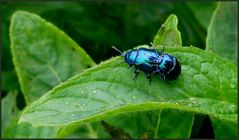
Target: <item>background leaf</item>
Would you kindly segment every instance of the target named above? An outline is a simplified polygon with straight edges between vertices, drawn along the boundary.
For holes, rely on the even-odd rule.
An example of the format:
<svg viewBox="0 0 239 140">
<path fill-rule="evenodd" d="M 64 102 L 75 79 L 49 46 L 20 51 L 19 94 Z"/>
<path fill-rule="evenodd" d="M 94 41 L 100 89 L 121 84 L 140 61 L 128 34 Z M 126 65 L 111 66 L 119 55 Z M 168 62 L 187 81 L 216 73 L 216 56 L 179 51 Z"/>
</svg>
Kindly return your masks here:
<svg viewBox="0 0 239 140">
<path fill-rule="evenodd" d="M 179 28 L 181 32 L 184 45 L 188 46 L 192 44 L 204 49 L 205 48 L 206 28 L 205 23 L 208 23 L 211 16 L 212 6 L 214 3 L 184 3 L 171 2 L 163 3 L 159 2 L 153 3 L 116 3 L 99 2 L 93 3 L 84 2 L 84 3 L 46 2 L 37 3 L 33 2 L 24 2 L 20 3 L 10 2 L 0 4 L 3 11 L 2 18 L 2 24 L 3 28 L 2 33 L 2 43 L 3 47 L 1 55 L 4 59 L 2 65 L 4 76 L 2 95 L 2 97 L 16 89 L 18 84 L 14 77 L 16 78 L 11 61 L 11 57 L 9 47 L 9 34 L 8 32 L 10 20 L 12 13 L 19 9 L 33 12 L 50 21 L 65 32 L 87 51 L 97 63 L 114 55 L 114 54 L 110 47 L 114 45 L 118 47 L 122 50 L 127 50 L 140 44 L 149 43 L 152 39 L 157 31 L 159 26 L 165 21 L 169 14 L 174 13 L 179 17 Z M 108 135 L 98 135 L 98 132 L 102 134 L 102 132 L 97 131 L 97 128 L 103 130 L 99 122 L 94 123 L 88 123 L 92 126 L 93 131 L 87 128 L 85 124 L 80 125 L 76 124 L 74 128 L 65 127 L 58 133 L 63 137 L 67 135 L 70 137 L 89 137 L 93 138 L 97 135 L 102 138 L 110 136 Z M 18 89 L 18 95 L 17 104 L 20 109 L 24 107 L 25 105 L 21 96 L 22 92 Z M 220 121 L 220 118 L 218 124 L 227 130 L 227 125 L 231 127 L 230 121 Z M 210 125 L 210 122 L 201 122 L 195 119 L 194 129 L 200 127 L 201 124 Z M 200 131 L 200 133 L 196 134 L 195 138 L 201 137 L 209 138 L 208 135 Z M 142 137 L 153 137 L 153 133 L 146 131 Z M 144 111 L 141 113 L 134 112 L 142 117 L 149 111 Z M 109 124 L 117 129 L 115 130 L 122 129 L 113 123 Z M 202 130 L 207 130 L 206 133 L 211 133 L 208 128 L 203 126 Z M 235 124 L 232 128 L 228 128 L 228 130 L 234 131 L 236 127 Z M 70 135 L 66 134 L 71 131 L 75 133 Z M 155 111 L 151 111 L 153 117 L 154 116 L 153 112 L 158 113 Z M 213 117 L 209 118 L 215 123 Z M 12 79 L 10 84 L 8 84 L 9 79 Z M 98 19 L 98 22 L 91 22 L 96 20 L 94 19 Z M 161 115 L 161 117 L 165 116 L 166 118 L 169 116 Z M 66 20 L 58 20 L 60 19 L 68 19 Z M 36 130 L 31 128 L 28 130 Z M 174 116 L 177 118 L 181 116 Z M 164 108 L 161 112 L 165 111 Z M 10 129 L 9 132 L 13 132 Z"/>
<path fill-rule="evenodd" d="M 209 51 L 212 51 L 218 54 L 223 57 L 227 58 L 236 62 L 236 58 L 237 52 L 236 50 L 237 46 L 237 17 L 237 6 L 236 2 L 221 2 L 223 3 L 219 3 L 217 8 L 214 13 L 210 24 L 208 29 L 207 42 L 206 44 L 207 48 L 205 48 Z"/>
<path fill-rule="evenodd" d="M 161 27 L 154 39 L 153 42 L 154 44 L 168 46 L 174 46 L 178 47 L 182 46 L 181 35 L 179 31 L 177 29 L 178 20 L 176 16 L 171 14 L 165 22 Z"/>
<path fill-rule="evenodd" d="M 56 27 L 42 19 L 39 16 L 25 12 L 17 12 L 13 15 L 10 29 L 11 43 L 13 58 L 15 66 L 20 82 L 22 90 L 26 99 L 27 103 L 31 102 L 35 100 L 54 87 L 74 75 L 81 72 L 84 69 L 92 66 L 94 63 L 88 55 L 72 40 L 64 33 L 58 30 Z"/>
<path fill-rule="evenodd" d="M 194 118 L 194 113 L 187 112 L 175 110 L 170 110 L 165 109 L 161 110 L 147 111 L 142 111 L 127 113 L 122 113 L 114 117 L 110 117 L 104 120 L 115 127 L 120 128 L 132 136 L 132 138 L 141 138 L 144 136 L 142 135 L 147 135 L 147 138 L 189 138 Z M 180 122 L 177 120 L 181 120 Z"/>
<path fill-rule="evenodd" d="M 98 119 L 101 117 L 105 117 L 122 112 L 168 108 L 175 108 L 187 111 L 191 111 L 206 114 L 223 120 L 227 120 L 232 123 L 236 123 L 236 114 L 237 106 L 236 93 L 237 89 L 236 84 L 236 68 L 233 64 L 214 55 L 192 47 L 188 48 L 166 48 L 170 53 L 180 59 L 182 64 L 182 73 L 177 81 L 166 83 L 159 80 L 156 76 L 152 78 L 152 85 L 145 84 L 145 77 L 141 74 L 135 82 L 129 75 L 133 75 L 132 71 L 127 70 L 125 65 L 112 69 L 114 65 L 121 62 L 121 58 L 112 59 L 82 73 L 57 87 L 37 101 L 32 104 L 25 109 L 19 121 L 22 122 L 29 122 L 35 126 L 44 126 L 53 125 L 51 126 L 66 125 L 84 121 L 88 121 Z M 132 93 L 129 96 L 128 92 Z M 231 108 L 227 109 L 229 105 Z M 218 65 L 219 63 L 223 65 Z"/>
<path fill-rule="evenodd" d="M 7 96 L 3 98 L 2 103 L 2 112 L 3 110 L 2 115 L 3 113 L 2 120 L 2 129 L 5 129 L 8 125 L 12 117 L 12 116 L 17 114 L 19 110 L 18 109 L 16 106 L 16 97 L 17 93 L 15 92 L 9 92 Z"/>
<path fill-rule="evenodd" d="M 222 120 L 220 120 L 216 118 L 211 118 L 213 127 L 214 129 L 215 137 L 218 138 L 232 138 L 234 139 L 235 137 L 235 140 L 238 136 L 238 123 L 230 123 L 230 121 Z"/>
<path fill-rule="evenodd" d="M 26 92 L 25 96 L 31 100 L 34 100 L 39 97 L 32 96 L 31 94 L 36 94 L 40 97 L 45 92 L 49 90 L 55 86 L 52 82 L 56 84 L 60 78 L 57 76 L 62 76 L 65 80 L 84 69 L 94 65 L 94 63 L 84 51 L 80 48 L 68 37 L 62 32 L 52 25 L 39 18 L 38 16 L 29 13 L 23 12 L 19 12 L 14 15 L 14 22 L 11 26 L 12 32 L 10 32 L 18 37 L 12 36 L 14 38 L 13 47 L 14 51 L 18 51 L 17 52 L 14 57 L 21 58 L 17 63 L 17 68 L 20 67 L 20 77 L 26 80 L 21 84 L 23 88 L 30 85 L 31 89 L 24 89 Z M 4 132 L 5 137 L 25 138 L 32 137 L 57 137 L 57 133 L 59 128 L 55 127 L 46 127 L 34 128 L 29 124 L 25 123 L 21 124 L 17 124 L 19 117 L 15 116 L 8 127 Z M 69 59 L 75 60 L 73 63 L 69 61 Z M 28 63 L 32 63 L 32 65 L 22 65 Z M 52 68 L 50 62 L 54 63 Z M 54 70 L 53 66 L 54 67 L 59 70 Z M 29 33 L 25 33 L 26 29 Z M 28 81 L 29 77 L 32 80 Z M 11 132 L 16 131 L 16 134 Z M 46 72 L 44 68 L 48 69 Z M 52 70 L 50 74 L 49 69 Z M 47 32 L 50 30 L 53 32 Z M 49 87 L 49 81 L 51 85 Z M 40 75 L 36 77 L 35 75 Z M 41 29 L 39 32 L 39 28 Z M 67 59 L 64 58 L 68 58 L 68 62 Z M 22 56 L 20 55 L 25 54 Z"/>
<path fill-rule="evenodd" d="M 236 17 L 237 13 L 237 7 L 236 3 L 230 2 L 222 2 L 217 5 L 217 6 L 216 10 L 215 10 L 208 29 L 207 44 L 207 51 L 212 51 L 216 53 L 222 57 L 227 58 L 235 62 L 236 62 L 237 38 L 237 21 L 235 17 Z M 215 137 L 218 138 L 236 138 L 237 136 L 237 124 L 228 123 L 228 121 L 221 121 L 216 118 L 211 117 L 210 119 L 212 120 L 212 124 L 214 128 Z"/>
<path fill-rule="evenodd" d="M 73 125 L 75 124 L 62 127 L 58 130 L 58 135 L 59 137 L 76 138 L 110 138 L 110 135 L 106 132 L 101 124 L 101 122 L 97 121 L 93 121 L 95 122 L 87 122 L 79 124 Z"/>
<path fill-rule="evenodd" d="M 209 25 L 213 12 L 215 9 L 217 5 L 215 2 L 207 2 L 207 4 L 204 3 L 206 2 L 187 2 L 187 5 L 192 12 L 196 20 L 195 21 L 195 22 L 199 22 L 200 25 L 204 27 L 204 29 L 207 29 Z"/>
<path fill-rule="evenodd" d="M 3 136 L 5 138 L 40 138 L 55 138 L 57 137 L 57 133 L 58 129 L 57 127 L 36 127 L 36 128 L 31 126 L 31 124 L 27 123 L 21 123 L 19 126 L 18 121 L 20 115 L 19 115 L 11 118 L 10 124 L 8 126 L 4 131 Z"/>
<path fill-rule="evenodd" d="M 2 84 L 1 82 L 2 86 L 2 89 L 6 91 L 20 90 L 20 86 L 17 82 L 13 82 L 13 81 L 17 81 L 17 77 L 15 71 L 5 71 L 3 72 L 2 73 Z M 9 84 L 10 83 L 12 84 Z"/>
</svg>

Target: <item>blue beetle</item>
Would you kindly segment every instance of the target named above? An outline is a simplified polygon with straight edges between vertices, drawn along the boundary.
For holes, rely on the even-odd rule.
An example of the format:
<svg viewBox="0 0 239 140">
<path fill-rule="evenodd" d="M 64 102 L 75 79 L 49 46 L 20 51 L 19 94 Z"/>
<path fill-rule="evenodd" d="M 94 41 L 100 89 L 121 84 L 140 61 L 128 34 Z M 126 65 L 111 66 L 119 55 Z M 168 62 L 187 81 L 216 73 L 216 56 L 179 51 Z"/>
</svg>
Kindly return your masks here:
<svg viewBox="0 0 239 140">
<path fill-rule="evenodd" d="M 127 52 L 123 53 L 115 47 L 113 46 L 111 47 L 115 49 L 122 54 L 120 55 L 124 57 L 124 61 L 129 64 L 129 68 L 132 66 L 136 67 L 135 68 L 135 78 L 139 75 L 138 69 L 144 72 L 150 83 L 151 83 L 151 75 L 159 75 L 161 80 L 173 80 L 177 79 L 181 72 L 181 66 L 177 58 L 166 53 L 164 53 L 164 49 L 160 51 L 158 51 L 155 49 L 140 48 L 131 50 Z"/>
</svg>

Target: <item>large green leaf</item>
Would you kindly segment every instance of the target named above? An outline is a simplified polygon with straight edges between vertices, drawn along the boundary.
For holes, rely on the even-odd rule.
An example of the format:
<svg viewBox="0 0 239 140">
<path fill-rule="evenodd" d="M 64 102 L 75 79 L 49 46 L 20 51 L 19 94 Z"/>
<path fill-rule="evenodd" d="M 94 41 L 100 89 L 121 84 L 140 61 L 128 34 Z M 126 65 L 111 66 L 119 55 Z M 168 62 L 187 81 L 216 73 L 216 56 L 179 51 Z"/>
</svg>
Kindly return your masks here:
<svg viewBox="0 0 239 140">
<path fill-rule="evenodd" d="M 154 123 L 154 134 L 155 132 L 154 138 L 162 137 L 165 138 L 189 138 L 191 130 L 194 120 L 194 113 L 183 113 L 183 115 L 182 116 L 182 112 L 178 110 L 178 112 L 174 111 L 165 113 L 163 110 L 164 114 L 160 116 L 160 112 L 151 112 L 151 116 L 159 116 L 154 121 L 160 120 L 164 120 L 160 122 L 160 126 L 157 126 L 157 123 Z M 157 49 L 162 49 L 161 46 L 164 46 L 167 50 L 167 46 L 182 47 L 181 35 L 177 27 L 178 21 L 177 16 L 171 14 L 159 30 L 153 41 L 157 46 Z M 174 120 L 175 122 L 175 118 L 180 118 L 181 120 L 179 123 L 178 121 L 176 126 L 174 122 Z M 153 124 L 146 123 L 144 124 L 144 128 L 146 128 L 152 125 Z M 145 116 L 144 117 L 145 113 L 142 113 L 143 116 L 139 116 L 142 118 L 146 118 L 150 116 Z M 138 137 L 143 134 L 141 133 L 137 133 Z M 175 127 L 173 132 L 171 128 Z M 160 130 L 159 133 L 155 131 Z M 176 117 L 174 118 L 170 117 L 172 116 Z M 181 128 L 185 128 L 186 129 L 181 129 Z M 169 133 L 164 133 L 164 132 L 168 132 Z M 151 119 L 153 118 L 149 118 L 147 119 Z M 133 119 L 132 117 L 131 120 Z M 134 120 L 137 121 L 139 120 Z M 138 126 L 141 127 L 143 126 Z"/>
<path fill-rule="evenodd" d="M 149 86 L 147 80 L 141 72 L 137 80 L 133 80 L 133 71 L 127 69 L 125 64 L 114 68 L 115 64 L 122 62 L 122 58 L 117 57 L 109 60 L 95 67 L 85 71 L 55 88 L 47 94 L 27 107 L 23 112 L 19 122 L 28 122 L 35 126 L 51 126 L 66 125 L 86 121 L 90 121 L 122 112 L 127 112 L 168 108 L 172 108 L 205 114 L 222 120 L 226 120 L 232 123 L 236 123 L 237 115 L 237 102 L 236 69 L 235 65 L 215 55 L 190 46 L 189 48 L 166 48 L 171 54 L 179 58 L 182 65 L 182 72 L 178 80 L 170 82 L 161 81 L 157 75 L 152 78 L 153 83 Z"/>
<path fill-rule="evenodd" d="M 85 52 L 80 47 L 65 34 L 49 23 L 48 23 L 36 15 L 25 12 L 18 12 L 13 15 L 11 26 L 11 36 L 12 50 L 16 67 L 20 81 L 21 87 L 26 98 L 28 103 L 38 98 L 46 92 L 51 89 L 56 85 L 64 81 L 70 77 L 80 72 L 84 69 L 94 65 L 94 63 Z M 57 137 L 57 132 L 59 128 L 55 127 L 45 127 L 35 128 L 30 125 L 26 123 L 21 124 L 17 124 L 19 117 L 16 116 L 12 119 L 10 124 L 4 132 L 4 137 L 14 137 L 18 138 L 35 137 Z M 16 134 L 11 132 L 16 131 Z"/>
<path fill-rule="evenodd" d="M 213 16 L 208 29 L 208 32 L 206 44 L 206 48 L 208 51 L 212 51 L 218 54 L 223 57 L 230 59 L 236 62 L 237 56 L 236 58 L 237 52 L 237 25 L 237 3 L 235 2 L 223 2 L 218 4 L 218 6 L 214 12 Z"/>
<path fill-rule="evenodd" d="M 132 116 L 132 114 L 130 115 L 126 113 L 125 114 L 113 117 L 111 116 L 108 117 L 107 121 L 110 120 L 111 129 L 107 127 L 106 129 L 110 135 L 114 138 L 120 138 L 131 137 L 135 138 L 142 137 L 143 133 L 147 134 L 148 130 L 144 130 L 147 128 L 151 127 L 153 131 L 161 130 L 157 133 L 158 132 L 154 132 L 156 134 L 154 135 L 149 137 L 155 137 L 155 138 L 159 137 L 178 138 L 188 138 L 190 135 L 191 130 L 193 121 L 194 119 L 192 113 L 185 113 L 178 111 L 179 112 L 174 111 L 166 113 L 163 111 L 163 115 L 159 115 L 160 113 L 156 111 L 151 111 L 149 116 L 149 112 L 145 111 L 141 112 L 143 113 L 137 113 L 137 117 Z M 162 41 L 164 41 L 161 45 L 166 45 L 170 43 L 170 40 L 176 40 L 181 39 L 176 37 L 180 36 L 180 34 L 177 30 L 177 24 L 171 24 L 171 25 L 168 23 L 173 23 L 178 20 L 176 16 L 170 16 L 170 17 L 167 21 L 165 28 L 170 29 L 171 31 L 177 33 L 171 35 L 169 34 L 163 37 L 161 32 L 165 32 L 165 30 L 161 30 L 159 31 L 157 36 L 159 36 Z M 81 133 L 78 134 L 79 137 L 86 136 L 92 138 L 92 137 L 91 133 L 87 134 Z M 175 121 L 175 118 L 180 118 L 181 122 L 177 122 L 177 127 L 175 128 L 175 123 L 170 123 Z M 150 120 L 154 121 L 151 124 L 147 123 L 137 123 L 138 121 L 143 122 L 145 121 L 143 120 Z M 135 122 L 133 126 L 135 126 L 133 128 L 128 125 L 129 120 L 131 122 Z M 67 128 L 61 130 L 67 131 L 72 130 L 71 127 L 65 127 Z M 157 120 L 164 120 L 160 122 L 160 126 L 157 126 Z M 104 135 L 100 135 L 99 136 L 96 130 L 95 134 L 97 134 L 96 136 L 103 137 L 107 137 Z M 128 133 L 129 134 L 124 134 L 124 131 Z M 161 50 L 160 46 L 157 46 L 159 50 L 160 48 Z M 141 130 L 137 132 L 137 128 Z M 175 129 L 173 131 L 172 131 L 171 127 Z M 178 47 L 182 44 L 177 44 Z M 121 121 L 119 123 L 119 117 Z M 116 127 L 116 128 L 112 130 L 112 128 Z M 156 45 L 160 45 L 161 44 L 154 44 Z M 122 130 L 123 132 L 122 132 L 118 130 Z M 181 128 L 185 128 L 186 129 L 181 129 Z M 178 43 L 181 41 L 177 41 Z M 173 118 L 170 116 L 174 116 Z M 98 125 L 93 125 L 96 126 Z M 169 133 L 164 133 L 167 132 Z"/>
<path fill-rule="evenodd" d="M 83 49 L 82 49 L 72 40 L 63 32 L 58 29 L 53 25 L 49 23 L 42 19 L 37 15 L 21 11 L 20 11 L 13 14 L 10 28 L 11 50 L 13 55 L 13 59 L 22 90 L 25 96 L 27 103 L 29 103 L 37 99 L 45 93 L 57 85 L 65 81 L 74 75 L 83 71 L 83 69 L 90 67 L 94 65 L 94 63 L 90 57 L 86 53 Z"/>
</svg>

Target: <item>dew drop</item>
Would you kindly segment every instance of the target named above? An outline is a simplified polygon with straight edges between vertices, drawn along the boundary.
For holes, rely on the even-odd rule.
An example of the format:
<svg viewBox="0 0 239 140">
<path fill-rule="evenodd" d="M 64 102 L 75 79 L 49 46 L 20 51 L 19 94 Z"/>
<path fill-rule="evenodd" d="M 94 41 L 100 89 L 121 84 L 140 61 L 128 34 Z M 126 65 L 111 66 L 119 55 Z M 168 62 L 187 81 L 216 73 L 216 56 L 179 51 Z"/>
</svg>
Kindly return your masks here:
<svg viewBox="0 0 239 140">
<path fill-rule="evenodd" d="M 71 114 L 72 117 L 76 115 L 75 114 Z"/>
<path fill-rule="evenodd" d="M 89 101 L 91 101 L 93 100 L 89 97 L 87 97 L 88 102 Z"/>
<path fill-rule="evenodd" d="M 65 102 L 66 105 L 70 104 L 68 103 L 70 102 Z"/>
<path fill-rule="evenodd" d="M 231 83 L 233 84 L 230 84 L 231 89 L 232 88 L 235 88 L 235 84 Z"/>
<path fill-rule="evenodd" d="M 84 93 L 85 92 L 81 90 L 80 93 Z"/>
<path fill-rule="evenodd" d="M 193 105 L 194 104 L 198 103 L 196 101 L 192 101 Z"/>
<path fill-rule="evenodd" d="M 93 93 L 96 93 L 98 91 L 94 90 L 93 89 Z"/>
<path fill-rule="evenodd" d="M 85 106 L 87 104 L 83 103 L 82 106 Z"/>
<path fill-rule="evenodd" d="M 136 98 L 138 97 L 133 95 L 132 98 L 134 100 L 138 99 Z"/>
</svg>

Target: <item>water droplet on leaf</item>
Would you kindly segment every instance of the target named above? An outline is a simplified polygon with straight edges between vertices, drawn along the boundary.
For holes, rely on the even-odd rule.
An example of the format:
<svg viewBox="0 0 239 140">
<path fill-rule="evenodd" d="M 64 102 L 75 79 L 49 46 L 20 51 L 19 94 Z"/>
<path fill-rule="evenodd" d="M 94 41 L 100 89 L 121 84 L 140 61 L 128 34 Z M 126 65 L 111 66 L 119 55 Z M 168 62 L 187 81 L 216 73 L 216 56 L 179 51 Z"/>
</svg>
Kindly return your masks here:
<svg viewBox="0 0 239 140">
<path fill-rule="evenodd" d="M 137 98 L 137 96 L 133 95 L 132 98 L 134 100 L 138 99 Z"/>
</svg>

